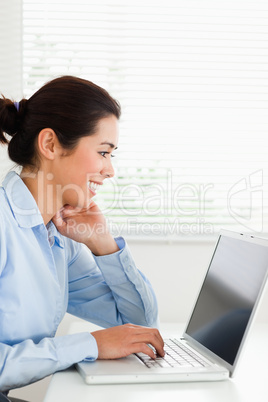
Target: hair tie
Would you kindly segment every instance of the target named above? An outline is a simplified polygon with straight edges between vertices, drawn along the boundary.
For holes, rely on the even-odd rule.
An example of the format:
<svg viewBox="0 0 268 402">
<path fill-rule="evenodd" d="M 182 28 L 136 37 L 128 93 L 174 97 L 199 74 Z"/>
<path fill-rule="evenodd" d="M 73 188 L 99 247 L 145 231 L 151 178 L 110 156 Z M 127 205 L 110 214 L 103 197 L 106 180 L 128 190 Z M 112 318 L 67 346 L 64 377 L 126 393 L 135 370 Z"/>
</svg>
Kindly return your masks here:
<svg viewBox="0 0 268 402">
<path fill-rule="evenodd" d="M 17 111 L 19 111 L 19 105 L 20 107 L 19 103 L 21 102 L 14 102 L 14 106 L 16 107 Z"/>
</svg>

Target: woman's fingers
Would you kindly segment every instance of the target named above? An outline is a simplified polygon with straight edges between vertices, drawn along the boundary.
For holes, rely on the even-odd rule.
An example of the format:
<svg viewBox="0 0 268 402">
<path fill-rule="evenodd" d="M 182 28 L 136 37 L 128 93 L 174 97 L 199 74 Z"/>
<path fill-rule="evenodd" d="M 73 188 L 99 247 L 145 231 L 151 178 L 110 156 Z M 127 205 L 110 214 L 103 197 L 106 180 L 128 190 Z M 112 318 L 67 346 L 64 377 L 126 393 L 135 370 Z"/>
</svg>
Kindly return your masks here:
<svg viewBox="0 0 268 402">
<path fill-rule="evenodd" d="M 134 343 L 130 354 L 135 353 L 143 353 L 149 356 L 150 358 L 154 359 L 156 358 L 156 354 L 155 353 L 149 345 L 145 343 Z"/>
<path fill-rule="evenodd" d="M 65 205 L 65 206 L 61 208 L 60 212 L 62 217 L 65 218 L 76 216 L 84 216 L 96 214 L 101 214 L 101 212 L 95 202 L 91 200 L 91 201 L 89 206 L 85 208 L 73 207 L 69 205 Z"/>
<path fill-rule="evenodd" d="M 144 333 L 146 334 L 141 334 L 137 335 L 136 343 L 141 344 L 141 343 L 146 344 L 152 345 L 158 355 L 159 354 L 160 356 L 164 356 L 165 352 L 164 351 L 164 343 L 162 339 L 161 337 L 161 339 L 153 333 Z"/>
<path fill-rule="evenodd" d="M 61 227 L 66 225 L 66 224 L 62 218 L 60 211 L 58 211 L 54 216 L 52 219 L 53 222 L 57 228 Z"/>
<path fill-rule="evenodd" d="M 164 342 L 162 338 L 158 329 L 139 326 L 137 326 L 130 324 L 126 324 L 124 325 L 129 326 L 135 328 L 136 342 L 141 343 L 149 344 L 153 346 L 158 354 L 163 357 L 165 353 L 164 350 Z"/>
<path fill-rule="evenodd" d="M 155 351 L 147 345 L 152 345 L 155 350 L 160 356 L 164 356 L 164 342 L 158 330 L 145 327 L 133 326 L 130 324 L 109 328 L 104 330 L 96 331 L 92 333 L 97 342 L 99 354 L 98 359 L 113 359 L 127 356 L 133 353 L 143 352 L 152 358 L 155 358 Z"/>
</svg>

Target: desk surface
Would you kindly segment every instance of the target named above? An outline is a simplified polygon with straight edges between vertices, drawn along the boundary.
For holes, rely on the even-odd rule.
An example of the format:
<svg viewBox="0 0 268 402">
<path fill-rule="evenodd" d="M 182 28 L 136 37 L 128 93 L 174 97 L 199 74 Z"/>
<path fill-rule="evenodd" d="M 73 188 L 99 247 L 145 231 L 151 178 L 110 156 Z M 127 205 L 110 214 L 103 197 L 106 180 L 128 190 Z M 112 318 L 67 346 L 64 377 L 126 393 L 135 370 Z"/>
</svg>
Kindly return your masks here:
<svg viewBox="0 0 268 402">
<path fill-rule="evenodd" d="M 54 402 L 58 401 L 71 402 L 78 400 L 81 402 L 86 401 L 94 401 L 103 402 L 108 400 L 120 402 L 144 401 L 149 402 L 178 401 L 189 402 L 187 401 L 210 402 L 262 402 L 268 400 L 268 324 L 255 324 L 250 334 L 247 342 L 234 378 L 225 381 L 217 382 L 179 383 L 145 384 L 103 385 L 86 385 L 74 367 L 54 374 L 48 389 L 44 402 Z M 166 333 L 176 336 L 182 335 L 183 325 L 167 324 L 163 324 L 161 332 L 164 337 Z M 87 330 L 91 331 L 97 328 L 87 323 L 74 323 L 71 329 L 72 333 L 79 332 Z"/>
</svg>

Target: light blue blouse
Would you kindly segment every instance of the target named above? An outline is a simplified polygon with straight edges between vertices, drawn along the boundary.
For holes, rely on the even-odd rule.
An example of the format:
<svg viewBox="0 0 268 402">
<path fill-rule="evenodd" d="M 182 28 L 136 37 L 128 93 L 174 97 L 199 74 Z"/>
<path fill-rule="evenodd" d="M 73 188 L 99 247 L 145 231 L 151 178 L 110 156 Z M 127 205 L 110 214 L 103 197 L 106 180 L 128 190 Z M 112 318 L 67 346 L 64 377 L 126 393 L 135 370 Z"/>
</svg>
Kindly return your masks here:
<svg viewBox="0 0 268 402">
<path fill-rule="evenodd" d="M 60 235 L 52 221 L 46 227 L 33 197 L 19 176 L 14 172 L 9 172 L 0 189 L 0 391 L 4 391 L 33 382 L 84 359 L 95 360 L 98 355 L 97 345 L 94 337 L 89 332 L 59 337 L 54 337 L 59 324 L 67 311 L 72 314 L 104 327 L 110 327 L 130 322 L 134 324 L 158 327 L 158 312 L 156 299 L 150 283 L 136 267 L 125 241 L 121 238 L 116 239 L 120 251 L 110 255 L 96 257 L 83 245 Z"/>
</svg>

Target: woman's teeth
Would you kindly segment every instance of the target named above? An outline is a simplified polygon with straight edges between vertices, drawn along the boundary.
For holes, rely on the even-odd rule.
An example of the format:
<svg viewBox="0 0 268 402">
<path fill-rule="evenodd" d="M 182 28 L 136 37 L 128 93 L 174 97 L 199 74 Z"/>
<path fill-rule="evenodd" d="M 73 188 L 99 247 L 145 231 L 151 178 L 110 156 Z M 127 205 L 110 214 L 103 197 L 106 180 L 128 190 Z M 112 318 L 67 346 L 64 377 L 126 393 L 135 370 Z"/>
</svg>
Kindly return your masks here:
<svg viewBox="0 0 268 402">
<path fill-rule="evenodd" d="M 97 190 L 99 186 L 100 185 L 94 182 L 88 182 L 88 188 L 94 192 L 95 194 Z"/>
</svg>

